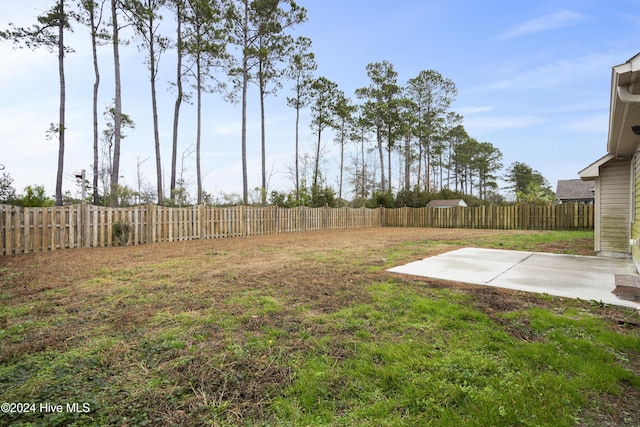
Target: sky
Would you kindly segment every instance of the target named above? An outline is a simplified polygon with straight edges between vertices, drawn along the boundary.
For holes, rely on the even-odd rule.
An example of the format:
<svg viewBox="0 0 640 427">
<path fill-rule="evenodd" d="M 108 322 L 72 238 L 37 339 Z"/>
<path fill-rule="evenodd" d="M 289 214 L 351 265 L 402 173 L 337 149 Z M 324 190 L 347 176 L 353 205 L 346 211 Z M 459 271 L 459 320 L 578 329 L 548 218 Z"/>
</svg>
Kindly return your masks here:
<svg viewBox="0 0 640 427">
<path fill-rule="evenodd" d="M 293 34 L 311 37 L 318 67 L 316 74 L 336 82 L 346 95 L 357 102 L 354 90 L 369 85 L 366 64 L 387 60 L 394 65 L 401 86 L 424 70 L 435 70 L 455 83 L 459 93 L 451 109 L 464 117 L 464 127 L 472 138 L 495 145 L 503 154 L 502 176 L 513 162 L 524 162 L 542 174 L 555 189 L 558 180 L 578 178 L 577 172 L 605 154 L 612 68 L 640 52 L 640 3 L 636 0 L 542 0 L 533 2 L 457 0 L 297 0 L 307 11 L 308 21 L 298 26 Z M 50 123 L 57 121 L 59 93 L 56 55 L 43 50 L 15 49 L 8 41 L 0 44 L 0 163 L 14 180 L 13 186 L 20 192 L 28 185 L 44 185 L 49 195 L 55 192 L 58 143 L 45 139 Z M 67 56 L 65 65 L 67 88 L 67 126 L 63 191 L 79 192 L 75 175 L 85 168 L 90 181 L 93 160 L 91 111 L 93 71 L 88 30 L 77 24 L 67 39 L 75 52 Z M 136 188 L 138 163 L 146 186 L 155 187 L 155 161 L 149 81 L 143 55 L 133 42 L 121 48 L 123 111 L 136 123 L 122 142 L 121 183 Z M 216 197 L 242 192 L 240 105 L 227 102 L 215 93 L 204 97 L 202 155 L 203 189 Z M 267 165 L 270 190 L 291 190 L 294 186 L 291 173 L 295 146 L 295 111 L 285 105 L 291 89 L 288 84 L 266 100 Z M 165 187 L 169 187 L 173 107 L 176 96 L 169 83 L 174 78 L 175 52 L 167 51 L 161 59 L 158 83 L 160 130 Z M 195 155 L 187 155 L 195 143 L 195 105 L 182 105 L 178 164 L 193 196 L 195 192 Z M 260 120 L 257 89 L 250 87 L 248 117 L 248 167 L 249 189 L 260 186 Z M 41 0 L 12 1 L 4 0 L 0 28 L 31 25 L 54 2 Z M 99 48 L 101 83 L 99 96 L 100 130 L 105 127 L 102 113 L 111 103 L 114 94 L 112 51 L 109 45 Z M 324 139 L 324 167 L 328 184 L 336 186 L 338 151 L 329 134 Z M 301 117 L 300 151 L 312 154 L 316 138 L 309 126 L 310 116 L 306 110 Z M 174 18 L 167 15 L 163 24 L 172 35 Z"/>
</svg>

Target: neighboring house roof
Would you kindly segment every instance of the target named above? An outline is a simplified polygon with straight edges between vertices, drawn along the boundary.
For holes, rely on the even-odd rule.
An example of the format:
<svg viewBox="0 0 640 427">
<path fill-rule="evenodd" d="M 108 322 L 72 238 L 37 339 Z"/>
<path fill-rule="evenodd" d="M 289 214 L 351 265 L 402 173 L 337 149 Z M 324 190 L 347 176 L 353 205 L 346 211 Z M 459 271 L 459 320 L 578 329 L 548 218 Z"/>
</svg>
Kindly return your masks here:
<svg viewBox="0 0 640 427">
<path fill-rule="evenodd" d="M 580 179 L 573 179 L 569 180 L 557 180 L 556 198 L 559 200 L 590 200 L 594 199 L 595 186 L 593 181 L 584 181 Z"/>
<path fill-rule="evenodd" d="M 468 205 L 461 199 L 448 199 L 446 200 L 433 200 L 429 202 L 428 201 L 427 207 L 447 208 L 448 207 L 461 206 L 465 207 Z"/>
<path fill-rule="evenodd" d="M 625 63 L 612 68 L 611 93 L 609 124 L 607 147 L 607 152 L 616 156 L 625 156 L 633 153 L 638 143 L 638 136 L 631 128 L 640 125 L 640 52 Z M 635 131 L 640 132 L 640 128 Z"/>
</svg>

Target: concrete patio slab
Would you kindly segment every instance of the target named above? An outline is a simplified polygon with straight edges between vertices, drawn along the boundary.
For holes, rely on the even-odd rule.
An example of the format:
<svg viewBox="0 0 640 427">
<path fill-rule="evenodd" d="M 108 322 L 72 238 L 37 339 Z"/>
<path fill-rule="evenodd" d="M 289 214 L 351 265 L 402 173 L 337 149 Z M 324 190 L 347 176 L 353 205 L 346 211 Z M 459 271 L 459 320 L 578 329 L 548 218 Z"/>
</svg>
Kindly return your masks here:
<svg viewBox="0 0 640 427">
<path fill-rule="evenodd" d="M 472 284 L 492 286 L 529 292 L 544 293 L 551 295 L 595 301 L 633 308 L 640 310 L 640 303 L 621 299 L 612 292 L 616 289 L 615 274 L 636 274 L 632 261 L 628 259 L 619 259 L 531 252 L 474 248 L 463 248 L 386 270 L 391 272 Z"/>
</svg>

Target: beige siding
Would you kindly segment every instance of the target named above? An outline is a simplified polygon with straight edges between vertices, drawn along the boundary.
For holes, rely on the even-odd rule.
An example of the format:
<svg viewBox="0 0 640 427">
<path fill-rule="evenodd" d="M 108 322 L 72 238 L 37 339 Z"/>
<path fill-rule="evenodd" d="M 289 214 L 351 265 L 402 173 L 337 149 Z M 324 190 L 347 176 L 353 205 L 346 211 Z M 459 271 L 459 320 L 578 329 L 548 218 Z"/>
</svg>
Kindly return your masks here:
<svg viewBox="0 0 640 427">
<path fill-rule="evenodd" d="M 636 155 L 634 158 L 634 172 L 632 178 L 633 187 L 632 192 L 633 196 L 632 205 L 633 210 L 631 220 L 632 221 L 631 234 L 632 239 L 640 239 L 640 156 Z M 632 255 L 637 266 L 640 261 L 640 251 L 637 244 L 632 247 Z"/>
<path fill-rule="evenodd" d="M 599 234 L 599 252 L 603 253 L 618 252 L 629 253 L 630 225 L 630 161 L 613 161 L 603 166 L 600 171 L 599 186 L 600 197 L 599 216 L 600 229 Z"/>
</svg>

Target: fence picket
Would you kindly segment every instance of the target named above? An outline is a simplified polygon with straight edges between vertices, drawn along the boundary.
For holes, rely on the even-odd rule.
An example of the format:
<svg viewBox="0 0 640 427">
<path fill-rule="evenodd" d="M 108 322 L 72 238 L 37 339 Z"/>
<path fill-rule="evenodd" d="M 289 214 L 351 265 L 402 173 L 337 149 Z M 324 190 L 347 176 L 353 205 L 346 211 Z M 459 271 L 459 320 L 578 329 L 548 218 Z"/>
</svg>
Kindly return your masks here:
<svg viewBox="0 0 640 427">
<path fill-rule="evenodd" d="M 336 208 L 312 208 L 304 207 L 290 208 L 237 206 L 220 208 L 205 206 L 182 208 L 171 208 L 149 205 L 127 208 L 113 208 L 87 205 L 41 208 L 28 208 L 0 205 L 0 254 L 5 255 L 70 248 L 111 246 L 116 244 L 112 235 L 114 222 L 127 220 L 132 227 L 131 245 L 188 240 L 260 235 L 328 229 L 341 229 L 371 227 L 416 227 L 559 230 L 594 229 L 594 205 L 565 204 L 565 205 L 539 206 L 528 205 L 439 208 L 413 208 L 405 207 L 396 209 Z"/>
</svg>

